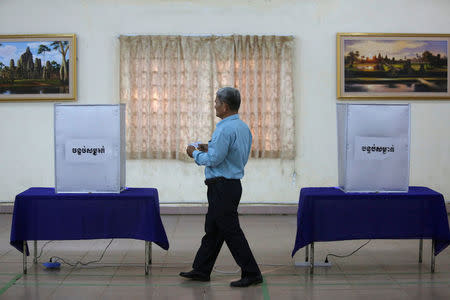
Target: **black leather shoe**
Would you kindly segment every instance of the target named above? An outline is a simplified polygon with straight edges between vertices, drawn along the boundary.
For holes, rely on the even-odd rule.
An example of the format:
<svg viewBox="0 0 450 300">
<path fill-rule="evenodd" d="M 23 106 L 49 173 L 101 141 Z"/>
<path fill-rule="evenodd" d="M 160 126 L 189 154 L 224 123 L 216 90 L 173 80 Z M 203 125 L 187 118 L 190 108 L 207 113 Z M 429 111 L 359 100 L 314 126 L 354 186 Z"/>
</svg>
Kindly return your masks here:
<svg viewBox="0 0 450 300">
<path fill-rule="evenodd" d="M 190 272 L 180 272 L 179 276 L 183 277 L 198 281 L 210 281 L 210 276 L 208 275 L 206 275 L 200 272 L 195 270 L 191 270 Z"/>
<path fill-rule="evenodd" d="M 246 277 L 239 279 L 241 280 L 231 282 L 230 285 L 230 286 L 235 287 L 247 287 L 251 285 L 254 285 L 259 284 L 263 282 L 263 278 L 260 274 L 259 276 L 253 277 Z"/>
</svg>

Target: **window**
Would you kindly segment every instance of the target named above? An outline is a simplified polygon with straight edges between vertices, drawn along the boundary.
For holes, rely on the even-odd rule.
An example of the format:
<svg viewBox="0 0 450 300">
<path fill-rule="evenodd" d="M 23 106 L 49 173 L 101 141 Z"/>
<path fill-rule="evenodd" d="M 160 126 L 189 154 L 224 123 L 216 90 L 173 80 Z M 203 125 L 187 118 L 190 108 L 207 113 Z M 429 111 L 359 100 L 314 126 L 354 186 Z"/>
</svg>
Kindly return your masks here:
<svg viewBox="0 0 450 300">
<path fill-rule="evenodd" d="M 149 158 L 165 158 L 186 159 L 185 149 L 187 144 L 196 141 L 208 142 L 219 119 L 215 117 L 214 106 L 215 93 L 219 87 L 230 86 L 238 88 L 241 93 L 241 106 L 239 112 L 241 119 L 249 125 L 253 135 L 253 141 L 251 157 L 264 158 L 294 158 L 294 118 L 292 61 L 293 38 L 286 36 L 238 36 L 120 36 L 120 101 L 127 104 L 127 154 L 130 159 Z"/>
</svg>

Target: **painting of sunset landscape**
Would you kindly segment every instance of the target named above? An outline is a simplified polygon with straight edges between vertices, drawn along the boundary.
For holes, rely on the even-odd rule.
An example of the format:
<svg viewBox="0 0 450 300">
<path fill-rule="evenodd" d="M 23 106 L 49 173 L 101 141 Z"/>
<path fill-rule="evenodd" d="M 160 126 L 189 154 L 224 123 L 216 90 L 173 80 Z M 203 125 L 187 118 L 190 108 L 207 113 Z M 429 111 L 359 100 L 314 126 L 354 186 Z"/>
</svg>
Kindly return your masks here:
<svg viewBox="0 0 450 300">
<path fill-rule="evenodd" d="M 448 40 L 418 39 L 384 39 L 367 38 L 363 39 L 346 39 L 343 44 L 344 84 L 344 93 L 366 93 L 379 95 L 385 93 L 410 93 L 418 95 L 426 93 L 438 93 L 448 94 Z"/>
</svg>

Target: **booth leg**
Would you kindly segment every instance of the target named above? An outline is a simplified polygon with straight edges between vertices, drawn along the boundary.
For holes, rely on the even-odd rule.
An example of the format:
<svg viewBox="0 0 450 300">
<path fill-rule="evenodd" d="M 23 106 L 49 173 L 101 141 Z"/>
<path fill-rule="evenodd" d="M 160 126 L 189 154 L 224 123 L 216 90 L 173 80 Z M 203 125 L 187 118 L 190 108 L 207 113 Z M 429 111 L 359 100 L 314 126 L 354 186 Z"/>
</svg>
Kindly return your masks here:
<svg viewBox="0 0 450 300">
<path fill-rule="evenodd" d="M 33 260 L 34 264 L 37 264 L 37 240 L 34 240 L 34 258 Z"/>
<path fill-rule="evenodd" d="M 26 252 L 27 248 L 27 241 L 24 240 L 23 243 L 23 274 L 27 274 L 27 250 Z"/>
<path fill-rule="evenodd" d="M 312 275 L 314 272 L 314 242 L 312 242 L 310 248 L 311 246 L 310 262 L 310 274 Z"/>
<path fill-rule="evenodd" d="M 148 275 L 149 273 L 149 269 L 152 262 L 152 245 L 150 241 L 145 241 L 145 275 Z"/>
<path fill-rule="evenodd" d="M 436 240 L 432 239 L 432 243 L 431 256 L 431 273 L 434 273 L 435 271 L 435 253 L 434 255 L 435 249 L 435 241 Z"/>
<path fill-rule="evenodd" d="M 422 263 L 423 249 L 423 239 L 421 238 L 419 242 L 419 263 Z"/>
<path fill-rule="evenodd" d="M 305 262 L 308 262 L 309 260 L 309 245 L 306 245 L 305 250 Z"/>
</svg>

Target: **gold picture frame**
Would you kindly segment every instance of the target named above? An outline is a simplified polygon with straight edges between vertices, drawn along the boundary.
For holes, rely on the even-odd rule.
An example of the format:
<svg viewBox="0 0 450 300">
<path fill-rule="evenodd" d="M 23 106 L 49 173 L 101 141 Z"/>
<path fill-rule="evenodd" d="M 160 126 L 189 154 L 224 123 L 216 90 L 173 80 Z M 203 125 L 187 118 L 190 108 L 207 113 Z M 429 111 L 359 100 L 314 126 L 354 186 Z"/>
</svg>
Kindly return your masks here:
<svg viewBox="0 0 450 300">
<path fill-rule="evenodd" d="M 337 99 L 381 99 L 385 100 L 396 99 L 424 100 L 429 99 L 450 99 L 450 83 L 448 69 L 448 63 L 450 39 L 450 34 L 418 34 L 396 33 L 337 33 Z"/>
<path fill-rule="evenodd" d="M 76 34 L 30 34 L 28 35 L 0 35 L 0 102 L 7 101 L 75 101 L 77 93 L 76 58 Z"/>
</svg>

